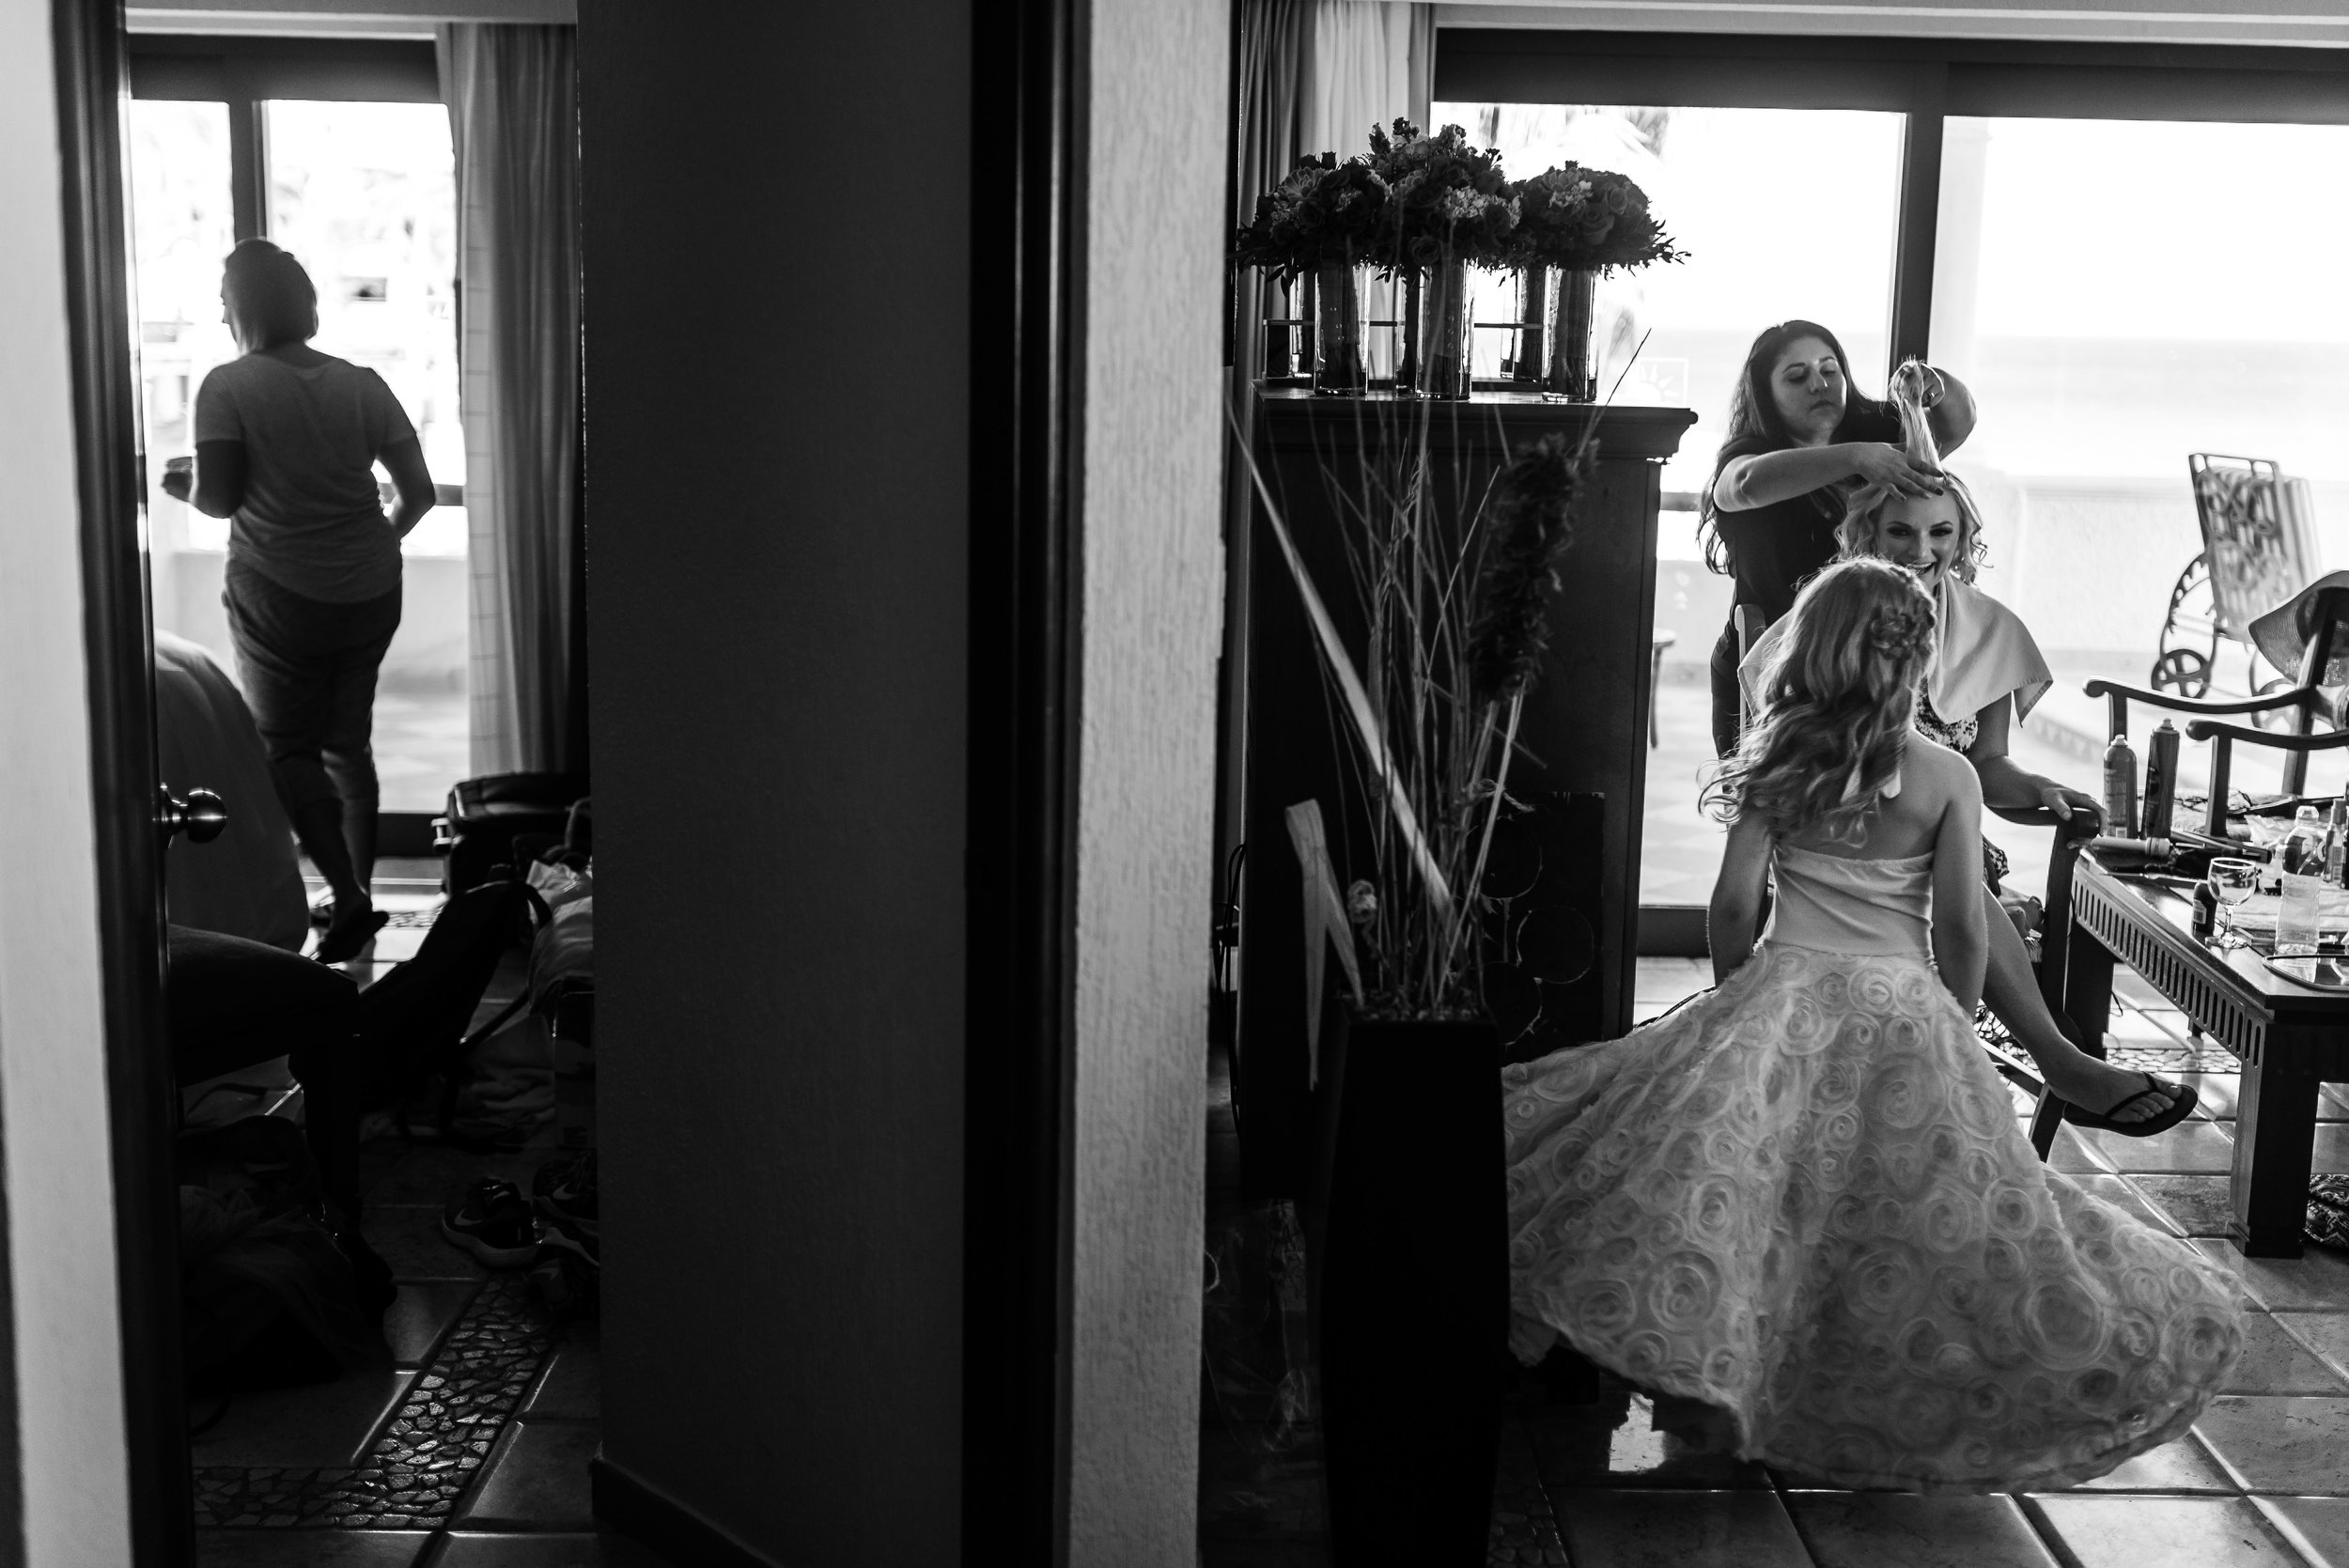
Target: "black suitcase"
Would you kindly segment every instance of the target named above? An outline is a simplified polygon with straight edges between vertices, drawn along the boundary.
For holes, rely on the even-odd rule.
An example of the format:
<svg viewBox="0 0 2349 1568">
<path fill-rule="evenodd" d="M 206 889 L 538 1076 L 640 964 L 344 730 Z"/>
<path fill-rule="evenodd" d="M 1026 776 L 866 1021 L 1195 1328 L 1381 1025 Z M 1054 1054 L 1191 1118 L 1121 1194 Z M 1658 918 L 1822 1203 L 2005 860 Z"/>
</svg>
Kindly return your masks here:
<svg viewBox="0 0 2349 1568">
<path fill-rule="evenodd" d="M 524 771 L 460 781 L 448 794 L 445 815 L 434 819 L 435 846 L 444 859 L 443 890 L 453 894 L 482 884 L 495 866 L 516 864 L 515 840 L 521 835 L 562 841 L 572 825 L 573 809 L 589 792 L 583 775 Z"/>
</svg>

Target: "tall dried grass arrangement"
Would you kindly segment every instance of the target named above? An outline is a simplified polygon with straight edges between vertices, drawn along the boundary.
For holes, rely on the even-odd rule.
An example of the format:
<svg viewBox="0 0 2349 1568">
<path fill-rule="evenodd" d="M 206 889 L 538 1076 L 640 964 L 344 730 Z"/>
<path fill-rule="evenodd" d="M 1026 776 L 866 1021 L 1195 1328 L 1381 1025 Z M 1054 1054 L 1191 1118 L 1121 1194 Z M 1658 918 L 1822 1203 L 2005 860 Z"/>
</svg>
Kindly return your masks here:
<svg viewBox="0 0 2349 1568">
<path fill-rule="evenodd" d="M 1361 401 L 1332 411 L 1361 423 L 1345 458 L 1322 461 L 1322 483 L 1344 533 L 1352 592 L 1364 635 L 1360 660 L 1345 644 L 1298 551 L 1282 505 L 1249 452 L 1254 486 L 1306 607 L 1332 696 L 1353 743 L 1346 751 L 1359 810 L 1332 812 L 1333 830 L 1356 874 L 1368 862 L 1368 897 L 1358 882 L 1351 906 L 1370 1013 L 1411 1019 L 1477 1016 L 1484 1006 L 1474 932 L 1484 869 L 1502 799 L 1525 691 L 1542 660 L 1557 567 L 1592 474 L 1595 424 L 1576 442 L 1555 434 L 1516 454 L 1480 488 L 1465 465 L 1440 465 L 1430 444 L 1432 421 L 1459 416 L 1426 403 Z M 1368 845 L 1344 846 L 1346 822 L 1368 823 Z"/>
</svg>

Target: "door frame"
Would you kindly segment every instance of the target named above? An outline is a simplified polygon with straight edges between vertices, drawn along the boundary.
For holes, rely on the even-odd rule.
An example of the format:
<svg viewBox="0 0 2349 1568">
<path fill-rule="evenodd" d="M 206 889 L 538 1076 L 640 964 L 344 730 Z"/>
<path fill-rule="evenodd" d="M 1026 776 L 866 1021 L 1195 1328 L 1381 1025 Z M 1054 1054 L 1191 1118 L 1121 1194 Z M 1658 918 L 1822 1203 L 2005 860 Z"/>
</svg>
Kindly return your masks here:
<svg viewBox="0 0 2349 1568">
<path fill-rule="evenodd" d="M 107 0 L 52 0 L 88 694 L 91 784 L 123 1389 L 130 1533 L 135 1568 L 173 1568 L 194 1562 L 192 1478 L 182 1388 L 178 1208 L 169 1148 L 177 1115 L 163 1011 L 164 932 L 155 802 L 158 768 L 153 721 L 152 659 L 129 287 L 122 119 L 128 84 L 123 10 Z"/>
<path fill-rule="evenodd" d="M 1084 250 L 1081 7 L 1073 0 L 1019 0 L 972 34 L 970 655 L 967 898 L 962 1538 L 965 1560 L 1066 1561 L 1071 1426 L 1077 760 L 1081 660 L 1080 368 Z"/>
</svg>

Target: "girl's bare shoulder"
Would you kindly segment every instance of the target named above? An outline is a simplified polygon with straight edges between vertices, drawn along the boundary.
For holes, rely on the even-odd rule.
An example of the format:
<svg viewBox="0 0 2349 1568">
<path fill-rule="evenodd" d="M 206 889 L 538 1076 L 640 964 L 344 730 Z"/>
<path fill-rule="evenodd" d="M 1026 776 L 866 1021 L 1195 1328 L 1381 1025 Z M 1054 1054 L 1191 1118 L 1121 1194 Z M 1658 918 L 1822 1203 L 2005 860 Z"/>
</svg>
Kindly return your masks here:
<svg viewBox="0 0 2349 1568">
<path fill-rule="evenodd" d="M 1905 773 L 1937 797 L 1948 799 L 1979 793 L 1979 783 L 1972 765 L 1965 756 L 1913 730 L 1907 737 L 1904 756 Z"/>
</svg>

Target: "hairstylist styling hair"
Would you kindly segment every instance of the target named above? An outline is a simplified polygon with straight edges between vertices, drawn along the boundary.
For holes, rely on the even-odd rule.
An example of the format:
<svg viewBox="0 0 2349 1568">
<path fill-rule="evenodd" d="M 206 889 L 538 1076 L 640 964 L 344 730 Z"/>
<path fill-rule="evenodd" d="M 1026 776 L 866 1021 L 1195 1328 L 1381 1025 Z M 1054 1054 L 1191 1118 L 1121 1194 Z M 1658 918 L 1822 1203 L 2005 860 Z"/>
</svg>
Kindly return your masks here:
<svg viewBox="0 0 2349 1568">
<path fill-rule="evenodd" d="M 1754 605 L 1773 622 L 1787 614 L 1801 582 L 1835 559 L 1838 527 L 1854 484 L 1874 484 L 1904 497 L 1938 494 L 1937 472 L 1903 453 L 1900 419 L 1889 405 L 1851 392 L 1846 357 L 1831 331 L 1797 318 L 1766 328 L 1752 344 L 1732 399 L 1727 432 L 1701 505 L 1708 566 L 1735 578 L 1734 605 Z M 1716 753 L 1725 756 L 1736 748 L 1738 723 L 1737 642 L 1734 618 L 1719 639 L 1710 662 Z M 1932 434 L 1944 454 L 1962 443 L 1976 422 L 1972 396 L 1956 379 L 1936 372 L 1928 380 L 1925 399 Z"/>
<path fill-rule="evenodd" d="M 226 318 L 243 355 L 208 374 L 194 400 L 194 474 L 167 473 L 165 490 L 209 515 L 232 519 L 224 596 L 242 687 L 270 755 L 273 777 L 302 845 L 333 891 L 333 914 L 316 956 L 335 963 L 355 955 L 383 923 L 369 898 L 379 793 L 370 743 L 376 674 L 400 618 L 401 540 L 434 504 L 434 488 L 412 424 L 379 375 L 308 347 L 319 327 L 315 287 L 296 258 L 266 241 L 245 240 L 226 258 L 222 293 Z M 387 516 L 381 507 L 372 465 L 381 462 L 397 496 Z"/>
</svg>

